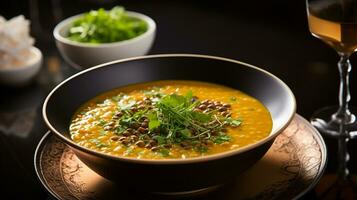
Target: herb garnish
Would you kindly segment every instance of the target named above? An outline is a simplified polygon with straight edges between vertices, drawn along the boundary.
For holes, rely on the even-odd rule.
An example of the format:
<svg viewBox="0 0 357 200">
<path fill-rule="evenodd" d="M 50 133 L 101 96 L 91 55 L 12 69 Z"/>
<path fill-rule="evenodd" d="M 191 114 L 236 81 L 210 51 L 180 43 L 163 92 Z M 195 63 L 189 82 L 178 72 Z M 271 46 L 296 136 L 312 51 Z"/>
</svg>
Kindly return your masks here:
<svg viewBox="0 0 357 200">
<path fill-rule="evenodd" d="M 90 142 L 94 143 L 96 146 L 96 147 L 100 148 L 105 147 L 109 146 L 108 145 L 101 142 L 100 141 L 100 140 L 93 138 L 95 139 L 90 139 Z"/>
<path fill-rule="evenodd" d="M 186 149 L 192 149 L 198 152 L 203 153 L 207 152 L 211 144 L 221 144 L 225 142 L 229 142 L 231 138 L 227 133 L 227 128 L 232 127 L 236 127 L 241 124 L 241 120 L 231 118 L 230 105 L 215 101 L 206 100 L 201 101 L 196 97 L 194 97 L 191 90 L 184 95 L 174 93 L 170 94 L 166 94 L 160 93 L 160 89 L 154 89 L 144 92 L 145 96 L 142 100 L 132 99 L 125 95 L 118 95 L 113 101 L 118 103 L 119 110 L 113 115 L 112 122 L 107 123 L 106 127 L 110 126 L 111 129 L 120 137 L 118 141 L 129 147 L 132 144 L 150 149 L 165 157 L 170 155 L 168 149 L 175 145 L 179 145 Z"/>
</svg>

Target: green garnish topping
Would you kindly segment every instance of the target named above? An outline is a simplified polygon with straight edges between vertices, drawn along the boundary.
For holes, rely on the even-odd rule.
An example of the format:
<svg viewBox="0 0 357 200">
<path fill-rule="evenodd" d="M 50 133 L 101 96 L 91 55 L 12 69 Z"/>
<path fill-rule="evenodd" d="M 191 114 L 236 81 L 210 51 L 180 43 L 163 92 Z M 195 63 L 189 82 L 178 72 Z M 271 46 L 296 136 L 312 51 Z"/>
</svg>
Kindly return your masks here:
<svg viewBox="0 0 357 200">
<path fill-rule="evenodd" d="M 90 142 L 94 143 L 96 146 L 96 147 L 100 148 L 105 147 L 109 146 L 108 145 L 101 142 L 97 139 L 90 139 Z"/>
<path fill-rule="evenodd" d="M 109 134 L 108 133 L 108 132 L 103 130 L 101 131 L 100 131 L 99 135 L 102 136 Z"/>
<path fill-rule="evenodd" d="M 161 125 L 161 122 L 159 121 L 155 112 L 151 112 L 153 113 L 149 113 L 147 116 L 149 120 L 149 125 L 148 123 L 149 130 L 153 130 Z"/>
<path fill-rule="evenodd" d="M 126 156 L 130 155 L 133 151 L 133 148 L 130 147 L 128 148 L 127 149 L 124 153 L 125 157 Z"/>
<path fill-rule="evenodd" d="M 107 122 L 105 120 L 101 119 L 100 119 L 98 123 L 98 125 L 103 126 L 105 126 Z"/>
<path fill-rule="evenodd" d="M 116 102 L 117 102 L 123 97 L 120 95 L 115 95 L 117 96 L 113 96 L 111 99 Z"/>
<path fill-rule="evenodd" d="M 144 90 L 143 92 L 146 96 L 159 97 L 161 96 L 161 93 L 159 93 L 160 89 L 160 87 L 153 87 L 149 90 Z"/>
<path fill-rule="evenodd" d="M 160 149 L 158 153 L 162 156 L 165 157 L 169 156 L 169 150 L 164 148 L 162 149 Z"/>
<path fill-rule="evenodd" d="M 213 138 L 213 142 L 219 144 L 230 141 L 231 140 L 230 136 L 223 134 L 218 136 L 217 136 Z"/>
<path fill-rule="evenodd" d="M 159 135 L 155 135 L 154 137 L 153 135 L 153 139 L 157 141 L 159 145 L 165 144 L 166 142 L 165 137 Z"/>
<path fill-rule="evenodd" d="M 190 138 L 192 135 L 192 131 L 191 131 L 188 129 L 184 129 L 180 131 L 181 135 L 184 139 Z"/>
<path fill-rule="evenodd" d="M 208 150 L 209 149 L 205 146 L 198 146 L 193 149 L 201 153 L 206 153 Z"/>
<path fill-rule="evenodd" d="M 239 125 L 243 122 L 241 120 L 237 119 L 227 118 L 226 120 L 229 124 L 230 125 L 234 127 L 240 126 Z"/>
<path fill-rule="evenodd" d="M 241 120 L 232 118 L 229 109 L 231 105 L 207 100 L 201 101 L 194 97 L 192 91 L 187 92 L 184 96 L 176 93 L 168 94 L 160 93 L 160 88 L 154 88 L 144 92 L 145 95 L 142 101 L 132 99 L 127 96 L 123 95 L 114 100 L 118 103 L 119 108 L 118 113 L 113 114 L 113 123 L 107 123 L 114 127 L 113 130 L 119 135 L 125 136 L 129 140 L 124 140 L 126 145 L 132 141 L 131 136 L 134 135 L 139 138 L 131 143 L 139 142 L 141 147 L 153 148 L 151 149 L 164 157 L 169 156 L 168 148 L 170 148 L 174 145 L 179 145 L 186 149 L 192 149 L 203 154 L 208 151 L 211 144 L 220 144 L 231 141 L 232 138 L 227 134 L 227 128 L 232 128 L 240 126 L 242 122 Z"/>
<path fill-rule="evenodd" d="M 109 43 L 121 41 L 130 39 L 138 36 L 146 32 L 148 28 L 148 26 L 146 22 L 140 19 L 134 17 L 130 17 L 126 12 L 124 8 L 117 6 L 108 11 L 107 11 L 102 8 L 98 10 L 93 10 L 85 14 L 74 22 L 67 35 L 68 39 L 79 42 L 86 43 L 91 43 L 95 44 L 102 43 Z"/>
<path fill-rule="evenodd" d="M 124 126 L 119 126 L 115 129 L 115 133 L 117 133 L 119 135 L 123 133 L 126 129 Z"/>
</svg>

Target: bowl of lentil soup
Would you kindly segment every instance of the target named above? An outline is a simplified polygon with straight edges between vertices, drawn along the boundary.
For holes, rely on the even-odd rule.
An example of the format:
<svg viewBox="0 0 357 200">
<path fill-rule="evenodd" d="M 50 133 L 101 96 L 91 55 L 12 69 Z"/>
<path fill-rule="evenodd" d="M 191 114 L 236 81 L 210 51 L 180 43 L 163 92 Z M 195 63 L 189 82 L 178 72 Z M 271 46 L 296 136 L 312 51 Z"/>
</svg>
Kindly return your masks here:
<svg viewBox="0 0 357 200">
<path fill-rule="evenodd" d="M 259 68 L 237 61 L 218 57 L 186 54 L 166 54 L 140 57 L 116 61 L 91 68 L 70 77 L 55 88 L 46 98 L 43 108 L 44 119 L 51 131 L 64 141 L 83 162 L 100 175 L 117 182 L 124 182 L 129 186 L 152 192 L 177 192 L 198 190 L 222 184 L 241 173 L 260 159 L 270 147 L 276 137 L 290 122 L 295 112 L 295 99 L 289 88 L 275 76 Z M 140 181 L 136 180 L 150 180 L 150 184 Z"/>
</svg>

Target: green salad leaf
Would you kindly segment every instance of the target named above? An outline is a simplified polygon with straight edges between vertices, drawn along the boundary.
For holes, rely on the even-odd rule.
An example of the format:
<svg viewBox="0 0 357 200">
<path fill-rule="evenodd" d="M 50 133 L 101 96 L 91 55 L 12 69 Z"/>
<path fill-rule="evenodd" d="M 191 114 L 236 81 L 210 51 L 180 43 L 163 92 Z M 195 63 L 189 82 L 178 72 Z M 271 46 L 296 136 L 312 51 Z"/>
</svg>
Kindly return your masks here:
<svg viewBox="0 0 357 200">
<path fill-rule="evenodd" d="M 104 43 L 109 43 L 121 41 L 130 39 L 138 36 L 146 32 L 148 28 L 148 26 L 146 22 L 140 19 L 133 17 L 129 16 L 123 7 L 117 6 L 108 11 L 101 8 L 98 10 L 93 10 L 85 14 L 81 17 L 73 22 L 72 26 L 69 30 L 67 38 L 74 41 L 85 43 L 91 43 L 95 44 Z"/>
</svg>

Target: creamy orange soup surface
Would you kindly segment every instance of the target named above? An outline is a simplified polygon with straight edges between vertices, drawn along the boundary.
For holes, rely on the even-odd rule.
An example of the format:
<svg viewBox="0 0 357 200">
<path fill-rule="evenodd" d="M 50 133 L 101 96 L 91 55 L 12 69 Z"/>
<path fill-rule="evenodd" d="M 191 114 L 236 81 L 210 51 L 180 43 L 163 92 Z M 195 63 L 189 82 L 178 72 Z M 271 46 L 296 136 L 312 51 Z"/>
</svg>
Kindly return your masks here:
<svg viewBox="0 0 357 200">
<path fill-rule="evenodd" d="M 216 84 L 192 81 L 157 81 L 126 86 L 102 94 L 90 100 L 79 108 L 73 117 L 69 129 L 72 140 L 79 145 L 104 153 L 122 157 L 131 157 L 139 159 L 183 159 L 215 154 L 240 148 L 255 143 L 269 135 L 272 129 L 272 121 L 270 113 L 264 105 L 256 99 L 238 90 Z"/>
</svg>

